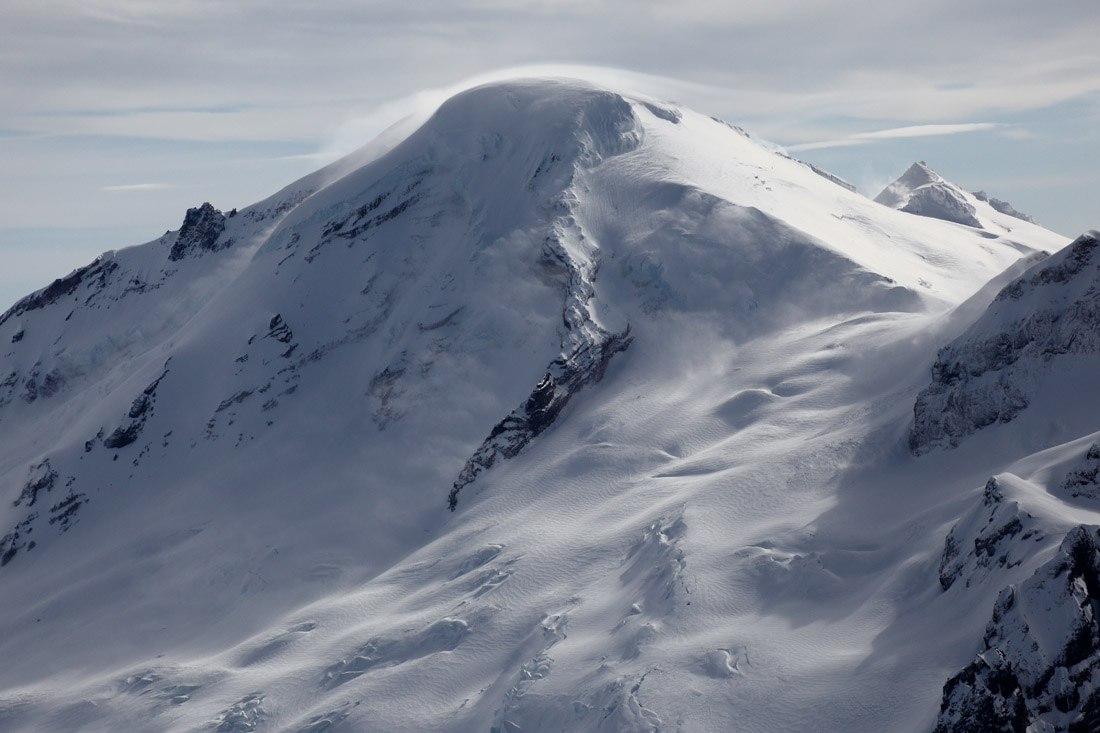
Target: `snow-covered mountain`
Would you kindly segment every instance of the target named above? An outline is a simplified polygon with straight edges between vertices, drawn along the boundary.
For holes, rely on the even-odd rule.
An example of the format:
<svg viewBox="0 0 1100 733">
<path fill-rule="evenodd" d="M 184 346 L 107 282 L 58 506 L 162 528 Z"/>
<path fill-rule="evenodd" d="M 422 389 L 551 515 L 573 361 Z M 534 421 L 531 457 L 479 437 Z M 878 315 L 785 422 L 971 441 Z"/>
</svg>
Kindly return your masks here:
<svg viewBox="0 0 1100 733">
<path fill-rule="evenodd" d="M 830 175 L 761 144 L 739 129 L 679 107 L 569 80 L 521 80 L 475 88 L 448 100 L 421 129 L 383 153 L 357 153 L 242 211 L 191 208 L 180 229 L 142 246 L 111 252 L 21 301 L 0 318 L 0 687 L 0 730 L 294 731 L 429 730 L 967 730 L 987 704 L 1025 720 L 1090 725 L 1092 651 L 1061 655 L 1058 642 L 1096 632 L 1086 547 L 1099 523 L 1095 416 L 1092 234 L 1072 244 L 914 166 L 883 207 Z M 995 687 L 975 657 L 1012 668 L 1019 690 Z M 1005 606 L 1007 597 L 1028 599 L 1026 617 Z"/>
<path fill-rule="evenodd" d="M 879 203 L 906 212 L 958 223 L 977 228 L 984 228 L 997 233 L 1008 233 L 1020 226 L 1020 221 L 1035 225 L 1033 218 L 1018 211 L 1007 202 L 991 197 L 983 191 L 968 193 L 956 185 L 944 179 L 921 161 L 914 164 L 899 178 L 882 190 L 874 200 Z"/>
</svg>

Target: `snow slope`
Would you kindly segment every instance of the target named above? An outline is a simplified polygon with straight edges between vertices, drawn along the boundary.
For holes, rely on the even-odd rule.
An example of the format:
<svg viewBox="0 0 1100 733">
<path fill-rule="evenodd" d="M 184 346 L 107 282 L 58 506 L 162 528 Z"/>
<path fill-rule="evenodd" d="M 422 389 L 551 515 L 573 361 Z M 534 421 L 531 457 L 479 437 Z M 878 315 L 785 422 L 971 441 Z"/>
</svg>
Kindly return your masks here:
<svg viewBox="0 0 1100 733">
<path fill-rule="evenodd" d="M 964 333 L 1031 254 L 1068 244 L 1040 227 L 975 207 L 981 229 L 884 207 L 723 123 L 678 107 L 566 79 L 498 82 L 456 95 L 404 141 L 333 165 L 238 213 L 200 206 L 157 242 L 114 252 L 22 301 L 0 319 L 0 600 L 0 728 L 7 730 L 931 730 L 945 681 L 972 661 L 998 592 L 1047 561 L 1070 526 L 1100 519 L 1082 500 L 1049 492 L 1095 441 L 1094 388 L 1084 382 L 1057 421 L 1044 409 L 917 457 L 907 449 L 914 404 L 940 346 Z M 992 474 L 1038 498 L 1045 545 L 969 584 L 941 585 L 945 537 L 971 509 Z"/>
</svg>

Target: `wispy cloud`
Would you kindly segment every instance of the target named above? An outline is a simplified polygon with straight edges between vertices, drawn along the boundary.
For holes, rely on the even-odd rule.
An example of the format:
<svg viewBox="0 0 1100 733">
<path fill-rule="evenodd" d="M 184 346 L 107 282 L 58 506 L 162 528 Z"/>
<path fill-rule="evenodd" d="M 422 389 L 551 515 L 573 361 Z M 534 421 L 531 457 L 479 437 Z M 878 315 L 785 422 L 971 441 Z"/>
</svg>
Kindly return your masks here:
<svg viewBox="0 0 1100 733">
<path fill-rule="evenodd" d="M 133 184 L 118 185 L 102 187 L 100 190 L 105 191 L 145 191 L 171 189 L 180 187 L 175 185 L 166 183 L 139 183 Z"/>
<path fill-rule="evenodd" d="M 857 134 L 835 139 L 797 144 L 786 146 L 789 151 L 800 151 L 870 144 L 880 140 L 948 135 L 988 130 L 1003 126 L 999 123 L 981 123 L 931 124 L 907 126 Z"/>
<path fill-rule="evenodd" d="M 787 123 L 833 115 L 880 120 L 879 125 L 1003 117 L 1012 111 L 1035 109 L 1100 91 L 1100 70 L 1093 40 L 1100 4 L 1077 0 L 1006 14 L 995 0 L 884 5 L 866 0 L 775 0 L 764 5 L 691 0 L 678 4 L 609 0 L 544 3 L 533 0 L 429 0 L 417 5 L 391 0 L 363 3 L 350 0 L 305 4 L 284 0 L 184 0 L 154 4 L 143 0 L 7 0 L 0 36 L 0 127 L 40 133 L 117 135 L 210 140 L 325 139 L 346 121 L 367 114 L 413 90 L 444 87 L 491 69 L 566 59 L 574 63 L 626 67 L 699 83 L 677 85 L 676 100 L 740 122 L 750 117 Z M 975 43 L 974 26 L 999 43 Z M 608 39 L 603 30 L 613 23 L 623 31 Z M 897 43 L 897 28 L 906 28 L 907 43 Z"/>
</svg>

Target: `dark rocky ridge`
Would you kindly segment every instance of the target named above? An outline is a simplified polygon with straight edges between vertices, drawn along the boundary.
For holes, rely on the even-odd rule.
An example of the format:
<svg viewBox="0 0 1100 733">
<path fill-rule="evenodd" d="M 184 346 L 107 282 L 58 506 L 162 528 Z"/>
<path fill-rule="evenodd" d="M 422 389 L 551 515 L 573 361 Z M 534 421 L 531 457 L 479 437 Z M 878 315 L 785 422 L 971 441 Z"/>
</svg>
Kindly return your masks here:
<svg viewBox="0 0 1100 733">
<path fill-rule="evenodd" d="M 457 508 L 458 493 L 467 485 L 474 481 L 481 472 L 492 467 L 499 457 L 505 459 L 514 457 L 536 437 L 550 427 L 573 396 L 585 386 L 600 381 L 612 356 L 628 348 L 632 340 L 628 329 L 618 334 L 604 334 L 602 339 L 586 344 L 569 356 L 557 359 L 550 365 L 550 369 L 533 389 L 527 400 L 496 425 L 479 448 L 467 461 L 448 496 L 448 505 L 452 512 Z"/>
<path fill-rule="evenodd" d="M 1061 490 L 1074 498 L 1081 498 L 1096 499 L 1100 498 L 1100 444 L 1093 443 L 1090 447 L 1078 465 L 1065 476 L 1060 486 Z"/>
<path fill-rule="evenodd" d="M 103 441 L 104 448 L 113 450 L 127 446 L 135 442 L 139 437 L 155 405 L 157 388 L 168 373 L 168 365 L 166 361 L 164 369 L 160 375 L 143 390 L 133 401 L 127 414 L 128 424 L 114 429 Z M 85 451 L 91 450 L 89 446 L 94 445 L 94 440 L 86 442 Z"/>
<path fill-rule="evenodd" d="M 188 209 L 169 255 L 169 261 L 178 261 L 197 251 L 216 251 L 230 246 L 232 241 L 218 241 L 224 230 L 226 217 L 206 201 L 200 207 Z"/>
<path fill-rule="evenodd" d="M 1051 730 L 1085 733 L 1100 729 L 1100 598 L 1100 528 L 1079 525 L 1068 533 L 1054 557 L 1018 586 L 1012 585 L 1001 591 L 982 642 L 982 648 L 973 662 L 946 682 L 935 733 L 982 733 Z"/>
<path fill-rule="evenodd" d="M 542 259 L 547 268 L 563 272 L 568 280 L 564 291 L 562 354 L 550 364 L 547 371 L 524 402 L 496 425 L 481 445 L 466 462 L 448 495 L 448 507 L 455 512 L 459 492 L 476 479 L 481 472 L 492 467 L 498 458 L 513 458 L 533 439 L 550 427 L 572 397 L 585 386 L 601 381 L 611 357 L 629 347 L 632 340 L 629 326 L 620 334 L 609 333 L 594 322 L 590 310 L 590 302 L 595 294 L 592 283 L 597 269 L 597 262 L 575 260 L 564 247 L 559 233 L 546 239 Z"/>
<path fill-rule="evenodd" d="M 989 203 L 992 208 L 999 212 L 1030 223 L 1037 224 L 1032 217 L 1017 210 L 1007 202 L 996 198 L 989 197 L 985 191 L 978 191 L 971 193 L 979 200 Z"/>
<path fill-rule="evenodd" d="M 30 467 L 30 474 L 19 495 L 12 503 L 12 507 L 34 507 L 57 487 L 60 475 L 51 464 L 50 458 L 46 458 L 38 464 Z M 28 513 L 5 534 L 0 537 L 0 567 L 8 565 L 20 551 L 34 550 L 38 542 L 30 538 L 36 529 L 44 529 L 43 523 L 39 522 L 40 512 L 36 510 Z M 63 498 L 48 508 L 45 526 L 55 526 L 59 533 L 67 532 L 76 521 L 76 516 L 81 507 L 89 501 L 86 494 L 77 492 L 72 488 L 77 478 L 70 475 L 63 484 L 69 490 Z"/>
<path fill-rule="evenodd" d="M 1070 246 L 1031 269 L 1001 290 L 984 314 L 968 331 L 939 351 L 932 369 L 932 383 L 919 393 L 914 408 L 914 423 L 909 436 L 910 451 L 918 456 L 936 448 L 955 448 L 961 438 L 994 424 L 1010 422 L 1029 406 L 1035 390 L 1036 375 L 1046 371 L 1041 366 L 1064 354 L 1100 356 L 1100 270 L 1096 256 L 1099 241 L 1094 231 L 1077 238 Z"/>
<path fill-rule="evenodd" d="M 30 471 L 30 476 L 17 499 L 13 501 L 13 506 L 19 507 L 25 501 L 28 508 L 34 506 L 41 492 L 51 492 L 58 478 L 58 472 L 51 467 L 49 459 L 45 459 L 37 465 L 32 467 Z"/>
<path fill-rule="evenodd" d="M 945 592 L 959 580 L 968 588 L 972 583 L 984 581 L 994 570 L 1011 568 L 1019 565 L 1036 550 L 1036 543 L 1045 538 L 1045 533 L 1030 513 L 1021 509 L 1016 501 L 1007 501 L 997 480 L 991 477 L 985 485 L 981 503 L 954 525 L 946 538 L 938 572 L 939 582 Z"/>
<path fill-rule="evenodd" d="M 119 267 L 116 262 L 101 256 L 90 264 L 56 280 L 48 286 L 20 300 L 0 317 L 0 326 L 11 318 L 19 316 L 27 312 L 37 310 L 57 302 L 61 299 L 76 292 L 81 285 L 95 284 L 98 289 L 104 287 L 108 278 Z M 12 343 L 22 340 L 23 331 L 19 331 L 19 339 L 13 336 Z"/>
</svg>

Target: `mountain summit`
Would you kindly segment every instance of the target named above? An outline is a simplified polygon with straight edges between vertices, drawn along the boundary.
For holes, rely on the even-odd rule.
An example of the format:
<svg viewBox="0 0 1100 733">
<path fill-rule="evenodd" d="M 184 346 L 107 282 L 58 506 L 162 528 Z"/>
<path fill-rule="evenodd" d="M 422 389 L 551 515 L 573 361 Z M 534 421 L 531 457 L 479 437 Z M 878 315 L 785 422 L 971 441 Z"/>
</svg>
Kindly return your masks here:
<svg viewBox="0 0 1100 733">
<path fill-rule="evenodd" d="M 983 191 L 969 194 L 956 185 L 947 181 L 929 167 L 923 160 L 914 164 L 900 177 L 881 191 L 874 201 L 886 206 L 910 213 L 974 227 L 1006 232 L 1010 232 L 1022 221 L 1032 225 L 1036 223 L 1031 217 L 1018 211 L 1006 202 L 990 197 Z"/>
<path fill-rule="evenodd" d="M 974 696 L 945 682 L 971 662 L 1001 588 L 1040 569 L 1059 545 L 1080 497 L 1039 495 L 1062 463 L 1087 479 L 1088 399 L 1026 441 L 1019 421 L 929 436 L 928 450 L 909 450 L 915 409 L 941 344 L 974 344 L 1014 282 L 1045 303 L 1058 297 L 1032 264 L 1066 240 L 1039 227 L 973 204 L 978 229 L 868 201 L 827 173 L 763 146 L 739 129 L 672 104 L 568 79 L 524 79 L 473 88 L 447 100 L 421 128 L 382 153 L 358 152 L 238 212 L 203 204 L 187 211 L 180 228 L 144 245 L 113 251 L 20 301 L 0 319 L 0 658 L 0 728 L 7 730 L 655 730 L 660 728 L 930 730 L 944 694 L 964 717 Z M 1047 540 L 1002 550 L 1018 564 L 994 567 L 962 551 L 945 558 L 945 538 L 981 533 L 981 488 L 996 473 L 1006 524 L 1027 505 Z M 936 202 L 948 185 L 925 168 L 905 174 L 907 191 Z"/>
</svg>

